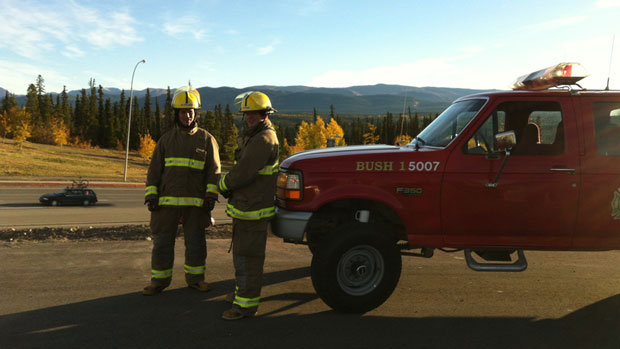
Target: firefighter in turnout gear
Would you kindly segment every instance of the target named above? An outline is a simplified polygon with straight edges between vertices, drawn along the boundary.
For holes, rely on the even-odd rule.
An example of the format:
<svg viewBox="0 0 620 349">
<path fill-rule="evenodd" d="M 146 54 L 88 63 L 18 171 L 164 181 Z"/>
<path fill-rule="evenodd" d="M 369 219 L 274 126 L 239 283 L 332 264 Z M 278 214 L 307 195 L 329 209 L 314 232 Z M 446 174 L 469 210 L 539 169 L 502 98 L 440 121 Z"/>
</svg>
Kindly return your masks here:
<svg viewBox="0 0 620 349">
<path fill-rule="evenodd" d="M 204 281 L 206 254 L 207 256 L 205 230 L 211 223 L 211 212 L 218 197 L 217 184 L 220 173 L 220 164 L 218 144 L 214 137 L 207 131 L 197 126 L 196 115 L 201 106 L 199 92 L 190 86 L 176 89 L 171 102 L 175 116 L 175 125 L 158 140 L 147 174 L 145 201 L 151 214 L 150 224 L 153 240 L 151 282 L 143 291 L 143 295 L 155 295 L 171 284 L 174 256 L 174 247 L 178 224 L 182 221 L 185 244 L 185 278 L 189 287 L 205 292 L 211 287 Z"/>
<path fill-rule="evenodd" d="M 226 320 L 235 320 L 255 315 L 260 301 L 267 234 L 269 222 L 275 214 L 274 204 L 279 161 L 279 145 L 275 130 L 268 118 L 270 113 L 275 112 L 268 97 L 260 92 L 247 92 L 235 98 L 235 103 L 243 114 L 248 127 L 239 138 L 233 168 L 218 182 L 218 190 L 228 201 L 226 213 L 233 218 L 233 232 L 232 245 L 236 284 L 234 293 L 227 296 L 226 300 L 232 303 L 232 309 L 225 311 L 221 317 Z"/>
</svg>

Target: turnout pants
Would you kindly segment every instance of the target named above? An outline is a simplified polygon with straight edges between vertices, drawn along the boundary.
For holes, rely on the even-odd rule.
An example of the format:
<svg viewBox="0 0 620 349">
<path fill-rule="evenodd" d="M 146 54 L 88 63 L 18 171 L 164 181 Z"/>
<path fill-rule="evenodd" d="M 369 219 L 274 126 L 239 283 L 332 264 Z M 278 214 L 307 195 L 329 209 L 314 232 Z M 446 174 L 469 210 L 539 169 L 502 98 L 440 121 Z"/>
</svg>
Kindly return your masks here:
<svg viewBox="0 0 620 349">
<path fill-rule="evenodd" d="M 179 221 L 182 217 L 185 246 L 185 278 L 188 285 L 204 281 L 205 263 L 207 254 L 206 247 L 205 228 L 210 225 L 210 214 L 201 207 L 177 207 L 161 206 L 158 210 L 151 213 L 150 225 L 153 236 L 153 246 L 151 263 L 152 267 L 151 283 L 163 287 L 169 286 L 171 282 L 174 259 L 174 250 Z"/>
<path fill-rule="evenodd" d="M 269 222 L 268 220 L 248 221 L 233 219 L 233 262 L 235 269 L 236 286 L 234 295 L 235 295 L 232 308 L 238 312 L 247 316 L 253 316 L 257 311 L 260 300 L 260 296 L 262 285 L 267 233 Z"/>
</svg>

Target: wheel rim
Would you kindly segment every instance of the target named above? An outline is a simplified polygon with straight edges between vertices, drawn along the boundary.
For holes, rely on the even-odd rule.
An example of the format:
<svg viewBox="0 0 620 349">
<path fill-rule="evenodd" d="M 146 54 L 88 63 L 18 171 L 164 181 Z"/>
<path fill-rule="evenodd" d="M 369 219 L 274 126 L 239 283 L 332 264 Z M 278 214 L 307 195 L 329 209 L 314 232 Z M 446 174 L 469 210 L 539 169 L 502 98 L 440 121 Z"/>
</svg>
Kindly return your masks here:
<svg viewBox="0 0 620 349">
<path fill-rule="evenodd" d="M 88 206 L 89 205 L 89 201 L 88 200 L 84 200 L 83 203 L 84 206 Z"/>
<path fill-rule="evenodd" d="M 340 287 L 347 293 L 351 295 L 358 296 L 366 295 L 374 290 L 382 280 L 385 270 L 383 257 L 378 250 L 371 246 L 365 245 L 361 245 L 348 250 L 341 258 L 338 264 L 337 275 L 337 280 Z"/>
<path fill-rule="evenodd" d="M 54 201 L 51 202 L 52 207 L 53 206 L 57 206 L 58 202 L 54 200 Z"/>
</svg>

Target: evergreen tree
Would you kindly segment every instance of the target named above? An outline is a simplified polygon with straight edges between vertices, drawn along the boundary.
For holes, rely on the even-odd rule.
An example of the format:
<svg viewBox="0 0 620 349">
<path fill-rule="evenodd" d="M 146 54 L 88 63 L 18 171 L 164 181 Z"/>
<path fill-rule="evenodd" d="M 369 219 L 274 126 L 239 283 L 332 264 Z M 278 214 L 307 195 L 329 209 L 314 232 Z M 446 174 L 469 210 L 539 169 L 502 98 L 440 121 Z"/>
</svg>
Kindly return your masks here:
<svg viewBox="0 0 620 349">
<path fill-rule="evenodd" d="M 98 105 L 97 112 L 97 138 L 95 143 L 99 146 L 104 147 L 108 147 L 108 143 L 109 139 L 107 139 L 108 135 L 107 134 L 110 130 L 106 129 L 109 125 L 104 112 L 104 95 L 103 88 L 99 84 L 97 92 L 97 101 Z"/>
<path fill-rule="evenodd" d="M 99 116 L 98 118 L 97 92 L 96 88 L 94 84 L 96 80 L 91 79 L 90 84 L 90 94 L 88 95 L 86 100 L 88 104 L 85 110 L 85 134 L 84 140 L 92 145 L 98 143 L 99 124 L 98 122 Z"/>
<path fill-rule="evenodd" d="M 106 99 L 100 119 L 103 121 L 103 127 L 101 135 L 101 141 L 100 146 L 106 148 L 112 148 L 115 144 L 116 139 L 117 139 L 115 118 L 113 117 L 110 99 Z"/>
<path fill-rule="evenodd" d="M 30 84 L 27 89 L 26 102 L 25 106 L 26 110 L 32 117 L 32 123 L 37 124 L 41 121 L 41 116 L 39 104 L 39 98 L 35 84 Z"/>
<path fill-rule="evenodd" d="M 142 134 L 148 133 L 149 137 L 153 134 L 154 124 L 152 120 L 151 101 L 150 93 L 150 89 L 147 87 L 146 91 L 143 112 L 143 119 Z"/>
<path fill-rule="evenodd" d="M 113 122 L 115 130 L 115 136 L 113 140 L 113 146 L 117 149 L 122 150 L 124 142 L 124 136 L 122 124 L 122 118 L 119 116 L 122 114 L 120 109 L 119 102 L 114 102 L 112 109 Z"/>
<path fill-rule="evenodd" d="M 72 135 L 82 138 L 83 136 L 83 130 L 82 126 L 83 122 L 83 104 L 79 94 L 76 97 L 74 110 L 72 122 L 70 128 Z M 85 91 L 82 89 L 83 95 Z"/>
<path fill-rule="evenodd" d="M 51 106 L 47 103 L 45 89 L 44 81 L 43 77 L 39 74 L 36 80 L 36 88 L 37 96 L 39 107 L 39 112 L 38 119 L 34 119 L 34 126 L 43 127 L 48 126 L 49 122 L 49 118 L 52 111 L 49 107 Z M 33 113 L 33 117 L 35 116 Z"/>
<path fill-rule="evenodd" d="M 124 88 L 121 92 L 120 97 L 117 117 L 119 124 L 118 131 L 119 129 L 118 136 L 121 145 L 126 146 L 127 138 L 128 111 L 127 106 L 125 93 Z"/>
<path fill-rule="evenodd" d="M 220 144 L 223 144 L 224 139 L 223 138 L 222 130 L 223 124 L 223 117 L 221 107 L 222 109 L 221 104 L 219 104 L 214 106 L 213 115 L 213 129 L 208 131 L 216 138 Z"/>
<path fill-rule="evenodd" d="M 7 112 L 13 107 L 17 107 L 18 105 L 17 101 L 14 94 L 10 94 L 7 89 L 6 93 L 5 91 L 5 96 L 2 102 L 1 110 L 0 111 L 4 111 Z"/>
<path fill-rule="evenodd" d="M 215 122 L 214 112 L 210 110 L 207 110 L 203 115 L 200 121 L 201 121 L 201 127 L 208 131 L 210 133 L 215 137 L 214 133 L 213 135 Z"/>
<path fill-rule="evenodd" d="M 63 89 L 60 95 L 60 101 L 58 109 L 59 113 L 61 116 L 65 125 L 70 129 L 71 121 L 71 107 L 68 99 L 68 95 L 66 90 L 66 86 L 63 86 Z"/>
<path fill-rule="evenodd" d="M 162 117 L 160 109 L 159 100 L 157 96 L 155 99 L 155 106 L 154 121 L 155 119 L 154 128 L 152 134 L 154 140 L 157 142 L 161 136 L 162 132 L 161 131 L 161 117 Z"/>
<path fill-rule="evenodd" d="M 315 123 L 317 119 L 318 113 L 316 108 L 313 108 L 313 123 Z"/>
<path fill-rule="evenodd" d="M 237 138 L 239 134 L 238 130 L 235 124 L 233 122 L 228 133 L 228 137 L 223 147 L 222 147 L 224 151 L 224 155 L 223 159 L 226 160 L 233 161 L 234 159 L 235 152 L 238 146 L 237 143 Z"/>
<path fill-rule="evenodd" d="M 236 150 L 238 131 L 236 135 L 234 131 L 236 128 L 233 119 L 233 115 L 228 104 L 227 104 L 224 112 L 220 131 L 220 135 L 222 144 L 227 145 L 231 144 Z M 229 160 L 233 160 L 234 156 L 228 159 L 228 154 L 225 149 L 222 149 L 221 154 L 224 159 Z M 221 105 L 220 110 L 221 112 Z"/>
<path fill-rule="evenodd" d="M 174 111 L 171 104 L 172 102 L 172 97 L 170 87 L 168 86 L 167 88 L 165 105 L 164 106 L 164 114 L 165 126 L 165 130 L 162 130 L 162 134 L 167 130 L 172 129 L 174 126 L 174 120 L 175 114 L 174 116 Z"/>
<path fill-rule="evenodd" d="M 142 123 L 141 111 L 139 107 L 138 98 L 134 96 L 134 100 L 132 104 L 132 118 L 131 122 L 130 131 L 129 144 L 131 149 L 138 149 L 139 144 L 140 140 L 140 136 L 139 135 L 144 132 L 139 128 Z"/>
<path fill-rule="evenodd" d="M 329 115 L 330 119 L 336 118 L 335 117 L 335 109 L 333 104 L 331 104 L 330 107 L 330 113 Z"/>
</svg>

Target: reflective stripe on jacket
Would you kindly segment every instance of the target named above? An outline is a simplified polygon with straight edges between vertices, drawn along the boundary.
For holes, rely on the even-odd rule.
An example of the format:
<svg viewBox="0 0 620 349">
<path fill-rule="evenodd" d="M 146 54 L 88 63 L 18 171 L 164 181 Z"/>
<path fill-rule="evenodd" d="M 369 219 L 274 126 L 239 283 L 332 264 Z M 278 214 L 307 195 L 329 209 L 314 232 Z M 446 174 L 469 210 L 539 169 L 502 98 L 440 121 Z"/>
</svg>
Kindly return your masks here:
<svg viewBox="0 0 620 349">
<path fill-rule="evenodd" d="M 252 220 L 269 219 L 275 215 L 275 207 L 274 203 L 279 162 L 279 145 L 276 133 L 270 122 L 266 121 L 249 130 L 238 140 L 239 146 L 235 154 L 235 162 L 230 172 L 222 177 L 218 184 L 218 189 L 223 192 L 228 191 L 232 192 L 232 196 L 228 201 L 226 212 L 231 217 L 243 220 Z"/>
<path fill-rule="evenodd" d="M 217 183 L 219 179 L 220 169 L 219 149 L 217 142 L 213 136 L 203 129 L 196 127 L 188 131 L 176 126 L 161 137 L 157 143 L 149 168 L 147 176 L 145 196 L 155 195 L 159 197 L 159 205 L 166 206 L 202 206 L 205 198 L 210 197 L 217 198 Z"/>
</svg>

